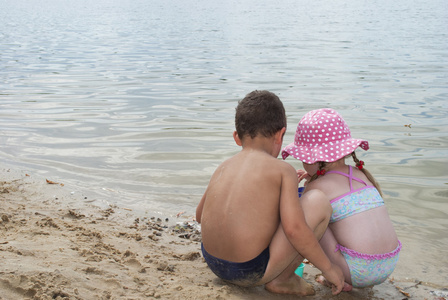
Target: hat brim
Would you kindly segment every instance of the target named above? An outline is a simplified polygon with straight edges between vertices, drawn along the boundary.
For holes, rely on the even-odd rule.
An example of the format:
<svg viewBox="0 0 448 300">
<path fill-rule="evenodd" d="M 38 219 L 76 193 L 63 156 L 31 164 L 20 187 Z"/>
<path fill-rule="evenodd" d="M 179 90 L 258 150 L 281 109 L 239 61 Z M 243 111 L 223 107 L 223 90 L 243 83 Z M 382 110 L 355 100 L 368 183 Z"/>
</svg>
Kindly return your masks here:
<svg viewBox="0 0 448 300">
<path fill-rule="evenodd" d="M 305 163 L 312 164 L 319 161 L 329 162 L 333 162 L 338 160 L 342 158 L 356 150 L 356 148 L 361 147 L 362 149 L 367 151 L 369 147 L 368 141 L 364 140 L 350 138 L 345 140 L 340 141 L 336 141 L 323 145 L 317 145 L 313 147 L 296 145 L 295 143 L 291 143 L 282 150 L 282 158 L 285 159 L 290 155 L 299 160 Z"/>
</svg>

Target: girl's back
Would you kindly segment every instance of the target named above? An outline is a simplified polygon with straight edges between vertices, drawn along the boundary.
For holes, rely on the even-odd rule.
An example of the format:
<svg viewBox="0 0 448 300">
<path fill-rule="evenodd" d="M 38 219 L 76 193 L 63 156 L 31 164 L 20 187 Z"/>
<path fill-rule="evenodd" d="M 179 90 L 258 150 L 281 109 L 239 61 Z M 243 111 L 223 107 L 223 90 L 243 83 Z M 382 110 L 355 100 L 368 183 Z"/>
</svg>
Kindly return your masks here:
<svg viewBox="0 0 448 300">
<path fill-rule="evenodd" d="M 390 252 L 396 248 L 398 241 L 395 231 L 382 198 L 378 191 L 368 179 L 363 172 L 351 167 L 345 165 L 344 167 L 332 170 L 328 172 L 313 183 L 313 187 L 318 188 L 324 192 L 329 198 L 333 208 L 332 219 L 329 226 L 339 244 L 362 253 L 371 254 L 378 254 Z"/>
</svg>

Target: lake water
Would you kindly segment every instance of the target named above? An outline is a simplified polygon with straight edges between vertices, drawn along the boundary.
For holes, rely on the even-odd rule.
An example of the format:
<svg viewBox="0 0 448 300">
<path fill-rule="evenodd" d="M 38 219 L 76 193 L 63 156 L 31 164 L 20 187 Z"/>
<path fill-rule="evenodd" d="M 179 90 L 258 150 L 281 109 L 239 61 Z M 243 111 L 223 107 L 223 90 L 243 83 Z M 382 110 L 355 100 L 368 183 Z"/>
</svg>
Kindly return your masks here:
<svg viewBox="0 0 448 300">
<path fill-rule="evenodd" d="M 236 102 L 255 89 L 266 89 L 275 93 L 282 99 L 288 114 L 288 128 L 284 144 L 292 142 L 297 121 L 310 109 L 332 107 L 339 111 L 349 124 L 353 136 L 370 140 L 371 150 L 359 154 L 382 186 L 390 213 L 404 247 L 395 276 L 399 278 L 409 277 L 445 286 L 448 281 L 448 158 L 448 4 L 446 0 L 349 1 L 267 0 L 230 1 L 132 0 L 67 1 L 61 0 L 2 0 L 0 4 L 0 156 L 3 163 L 76 187 L 96 202 L 117 204 L 141 213 L 173 216 L 179 212 L 192 216 L 212 173 L 221 161 L 239 151 L 232 138 Z M 288 159 L 297 168 L 302 167 L 299 162 Z"/>
</svg>

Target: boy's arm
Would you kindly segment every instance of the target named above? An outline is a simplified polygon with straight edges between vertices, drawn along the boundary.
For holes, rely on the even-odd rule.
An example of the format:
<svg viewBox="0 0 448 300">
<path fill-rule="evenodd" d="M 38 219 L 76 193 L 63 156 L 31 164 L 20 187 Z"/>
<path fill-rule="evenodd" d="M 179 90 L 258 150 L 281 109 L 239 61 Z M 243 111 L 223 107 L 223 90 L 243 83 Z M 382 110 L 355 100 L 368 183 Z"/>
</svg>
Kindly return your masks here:
<svg viewBox="0 0 448 300">
<path fill-rule="evenodd" d="M 284 177 L 282 181 L 280 205 L 280 211 L 282 226 L 287 237 L 296 250 L 304 257 L 306 258 L 321 271 L 327 280 L 334 284 L 333 293 L 336 294 L 340 292 L 344 285 L 344 278 L 340 269 L 331 262 L 322 249 L 312 230 L 307 225 L 303 211 L 300 205 L 297 192 L 298 180 L 296 171 L 292 167 L 287 169 Z"/>
<path fill-rule="evenodd" d="M 206 196 L 206 192 L 205 192 L 201 200 L 196 209 L 196 221 L 199 223 L 201 223 L 201 220 L 203 208 Z"/>
</svg>

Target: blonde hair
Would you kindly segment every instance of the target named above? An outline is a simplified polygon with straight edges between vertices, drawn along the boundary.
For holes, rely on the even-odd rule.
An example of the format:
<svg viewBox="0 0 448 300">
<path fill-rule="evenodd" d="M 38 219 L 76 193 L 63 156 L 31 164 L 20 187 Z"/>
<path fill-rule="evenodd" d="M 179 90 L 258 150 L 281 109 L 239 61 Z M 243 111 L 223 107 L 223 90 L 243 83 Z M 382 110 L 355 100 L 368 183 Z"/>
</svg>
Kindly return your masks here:
<svg viewBox="0 0 448 300">
<path fill-rule="evenodd" d="M 368 170 L 363 167 L 359 170 L 361 170 L 367 178 L 379 192 L 382 197 L 384 195 L 383 194 L 379 184 L 373 176 Z M 351 154 L 347 155 L 344 159 L 349 157 L 350 156 L 352 157 L 354 161 L 357 166 L 362 165 L 356 155 L 354 151 Z M 321 172 L 326 170 L 323 168 L 325 168 L 327 164 L 327 162 L 319 161 L 319 169 L 317 169 Z M 309 182 L 311 182 L 317 179 L 319 175 L 316 172 L 311 178 Z"/>
</svg>

